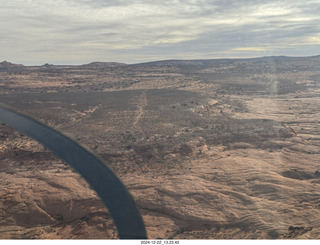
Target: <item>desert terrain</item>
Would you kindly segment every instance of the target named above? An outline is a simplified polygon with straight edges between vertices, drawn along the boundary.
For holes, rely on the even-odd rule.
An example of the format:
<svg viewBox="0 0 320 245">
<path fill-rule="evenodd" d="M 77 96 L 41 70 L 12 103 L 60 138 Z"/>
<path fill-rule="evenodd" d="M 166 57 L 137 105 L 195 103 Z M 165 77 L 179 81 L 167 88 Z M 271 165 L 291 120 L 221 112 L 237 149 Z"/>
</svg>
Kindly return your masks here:
<svg viewBox="0 0 320 245">
<path fill-rule="evenodd" d="M 59 66 L 47 64 L 40 66 L 26 66 L 4 62 L 0 63 L 0 102 L 16 109 L 62 132 L 93 152 L 109 166 L 128 188 L 142 213 L 149 239 L 320 239 L 320 56 L 295 58 L 282 56 L 246 59 L 195 60 L 185 61 L 178 60 L 160 61 L 130 65 L 118 63 L 97 62 L 76 66 Z M 3 124 L 0 125 L 0 239 L 117 239 L 117 232 L 108 211 L 95 193 L 80 175 L 40 144 Z"/>
</svg>

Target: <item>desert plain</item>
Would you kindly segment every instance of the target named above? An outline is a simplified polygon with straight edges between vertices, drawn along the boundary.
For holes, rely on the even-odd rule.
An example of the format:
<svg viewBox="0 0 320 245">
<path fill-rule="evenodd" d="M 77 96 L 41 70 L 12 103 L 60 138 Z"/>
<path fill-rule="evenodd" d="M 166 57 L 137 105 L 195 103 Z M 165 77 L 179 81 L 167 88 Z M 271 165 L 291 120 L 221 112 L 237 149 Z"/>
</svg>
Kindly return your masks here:
<svg viewBox="0 0 320 245">
<path fill-rule="evenodd" d="M 289 57 L 279 56 L 247 59 L 181 60 L 158 61 L 132 65 L 107 62 L 95 62 L 84 65 L 65 66 L 61 65 L 26 66 L 4 62 L 0 63 L 0 102 L 34 118 L 60 131 L 97 155 L 124 183 L 134 198 L 145 222 L 148 238 L 153 239 L 320 239 L 320 56 L 306 57 Z M 117 239 L 117 232 L 108 211 L 98 197 L 81 176 L 47 149 L 32 139 L 12 129 L 6 125 L 0 123 L 0 239 Z"/>
</svg>

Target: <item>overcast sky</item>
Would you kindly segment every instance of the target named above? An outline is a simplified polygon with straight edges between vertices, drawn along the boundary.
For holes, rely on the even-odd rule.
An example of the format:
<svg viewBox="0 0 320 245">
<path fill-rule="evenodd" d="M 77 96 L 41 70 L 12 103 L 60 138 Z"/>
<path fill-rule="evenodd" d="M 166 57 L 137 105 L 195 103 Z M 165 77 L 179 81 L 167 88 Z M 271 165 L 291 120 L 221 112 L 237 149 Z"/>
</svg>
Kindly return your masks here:
<svg viewBox="0 0 320 245">
<path fill-rule="evenodd" d="M 169 1 L 161 0 L 6 0 L 0 0 L 0 61 L 4 60 L 27 65 L 41 65 L 45 63 L 58 64 L 81 64 L 97 61 L 132 63 L 168 59 L 210 59 L 226 57 L 254 57 L 274 55 L 303 56 L 320 55 L 320 0 L 284 0 L 280 1 L 268 0 L 176 0 Z"/>
</svg>

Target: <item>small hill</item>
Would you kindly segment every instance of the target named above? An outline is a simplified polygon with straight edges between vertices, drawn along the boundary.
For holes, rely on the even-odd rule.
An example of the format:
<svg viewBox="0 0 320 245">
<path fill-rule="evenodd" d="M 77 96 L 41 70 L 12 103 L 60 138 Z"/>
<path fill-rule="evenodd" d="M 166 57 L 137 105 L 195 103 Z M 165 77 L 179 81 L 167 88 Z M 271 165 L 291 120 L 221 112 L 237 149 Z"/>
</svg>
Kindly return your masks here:
<svg viewBox="0 0 320 245">
<path fill-rule="evenodd" d="M 197 60 L 170 60 L 154 61 L 143 63 L 136 64 L 136 65 L 141 66 L 198 66 L 209 65 L 217 63 L 231 63 L 237 60 L 232 59 L 206 59 L 208 60 L 202 59 Z"/>
<path fill-rule="evenodd" d="M 24 65 L 11 63 L 6 61 L 4 61 L 0 63 L 0 69 L 11 69 L 24 67 Z"/>
<path fill-rule="evenodd" d="M 111 67 L 126 66 L 126 64 L 125 63 L 111 62 L 90 62 L 92 63 L 82 65 L 81 67 L 90 68 L 102 68 Z"/>
<path fill-rule="evenodd" d="M 136 65 L 141 66 L 207 66 L 219 64 L 219 65 L 226 64 L 230 64 L 241 61 L 244 62 L 283 62 L 303 60 L 308 60 L 311 58 L 319 58 L 320 56 L 306 57 L 299 57 L 277 56 L 264 56 L 266 57 L 250 58 L 241 58 L 227 59 L 229 58 L 223 59 L 207 59 L 185 60 L 166 60 L 154 61 L 136 64 Z"/>
</svg>

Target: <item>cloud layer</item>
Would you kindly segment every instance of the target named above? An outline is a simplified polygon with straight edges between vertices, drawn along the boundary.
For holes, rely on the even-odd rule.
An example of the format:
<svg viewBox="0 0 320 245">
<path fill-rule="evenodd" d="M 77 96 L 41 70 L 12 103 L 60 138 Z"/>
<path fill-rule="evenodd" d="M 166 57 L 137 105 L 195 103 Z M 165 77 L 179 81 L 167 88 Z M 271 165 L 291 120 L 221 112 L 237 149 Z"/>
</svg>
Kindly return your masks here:
<svg viewBox="0 0 320 245">
<path fill-rule="evenodd" d="M 0 0 L 1 7 L 0 12 L 0 59 L 17 63 L 32 64 L 52 63 L 57 64 L 80 64 L 95 61 L 114 61 L 132 63 L 164 59 L 185 59 L 235 57 L 246 57 L 270 55 L 284 55 L 299 56 L 318 55 L 320 44 L 320 2 L 311 0 L 299 1 L 284 0 L 280 1 L 272 0 L 178 0 L 168 1 L 146 0 L 49 0 L 45 1 L 37 0 L 14 0 L 8 1 Z"/>
</svg>

